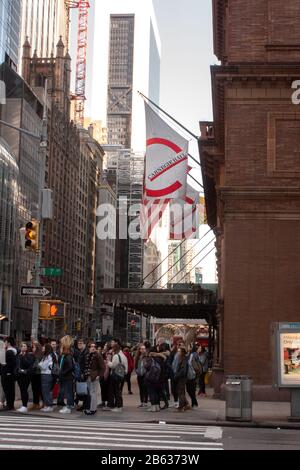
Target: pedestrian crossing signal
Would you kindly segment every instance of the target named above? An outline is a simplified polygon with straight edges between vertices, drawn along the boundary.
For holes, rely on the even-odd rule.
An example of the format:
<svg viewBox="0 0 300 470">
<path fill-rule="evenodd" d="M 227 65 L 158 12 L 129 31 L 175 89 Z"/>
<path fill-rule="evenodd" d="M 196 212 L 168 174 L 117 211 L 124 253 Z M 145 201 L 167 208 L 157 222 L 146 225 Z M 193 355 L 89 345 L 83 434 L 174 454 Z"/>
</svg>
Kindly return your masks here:
<svg viewBox="0 0 300 470">
<path fill-rule="evenodd" d="M 39 319 L 42 320 L 51 320 L 60 319 L 64 318 L 64 312 L 65 304 L 57 301 L 55 302 L 42 302 L 42 300 L 39 304 Z"/>
</svg>

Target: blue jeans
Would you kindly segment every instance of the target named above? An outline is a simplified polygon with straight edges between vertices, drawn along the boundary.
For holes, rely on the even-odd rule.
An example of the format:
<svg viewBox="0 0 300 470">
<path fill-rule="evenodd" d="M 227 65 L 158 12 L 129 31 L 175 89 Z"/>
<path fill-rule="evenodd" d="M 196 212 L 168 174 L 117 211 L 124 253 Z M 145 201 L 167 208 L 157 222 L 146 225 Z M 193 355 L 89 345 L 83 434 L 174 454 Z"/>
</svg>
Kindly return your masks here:
<svg viewBox="0 0 300 470">
<path fill-rule="evenodd" d="M 53 379 L 51 374 L 41 374 L 41 382 L 42 394 L 44 405 L 48 407 L 52 407 L 53 406 L 52 393 L 52 387 Z"/>
<path fill-rule="evenodd" d="M 73 382 L 71 381 L 67 381 L 61 380 L 60 382 L 60 386 L 58 398 L 58 403 L 63 403 L 64 401 L 65 395 L 67 399 L 67 406 L 69 407 L 73 407 L 74 405 L 74 399 Z"/>
</svg>

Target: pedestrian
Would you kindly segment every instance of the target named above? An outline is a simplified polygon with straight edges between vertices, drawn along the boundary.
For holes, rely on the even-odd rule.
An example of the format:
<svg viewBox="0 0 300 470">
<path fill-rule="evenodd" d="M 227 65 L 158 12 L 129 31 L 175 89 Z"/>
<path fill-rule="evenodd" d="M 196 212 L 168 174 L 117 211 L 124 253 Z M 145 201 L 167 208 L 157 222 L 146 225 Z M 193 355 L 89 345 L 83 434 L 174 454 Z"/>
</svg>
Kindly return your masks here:
<svg viewBox="0 0 300 470">
<path fill-rule="evenodd" d="M 161 362 L 158 360 L 156 347 L 151 347 L 147 356 L 143 360 L 143 366 L 145 369 L 145 383 L 147 387 L 148 393 L 150 398 L 151 406 L 147 411 L 152 412 L 156 412 L 160 410 L 160 398 L 162 387 L 162 373 Z"/>
<path fill-rule="evenodd" d="M 32 353 L 30 353 L 27 343 L 21 343 L 21 351 L 19 355 L 19 369 L 17 375 L 17 380 L 20 390 L 21 395 L 22 405 L 17 411 L 23 413 L 28 413 L 28 399 L 29 401 L 28 389 L 31 379 L 31 373 L 32 369 L 35 359 Z"/>
<path fill-rule="evenodd" d="M 121 344 L 119 340 L 115 339 L 112 343 L 113 356 L 111 361 L 108 361 L 108 366 L 110 369 L 109 398 L 108 408 L 109 406 L 110 410 L 116 412 L 120 412 L 123 410 L 123 406 L 122 389 L 125 378 L 128 371 L 128 364 L 127 359 L 121 349 Z"/>
<path fill-rule="evenodd" d="M 102 354 L 103 359 L 104 361 L 105 369 L 103 377 L 100 378 L 101 396 L 101 407 L 104 411 L 109 410 L 108 405 L 109 388 L 110 376 L 110 367 L 109 369 L 108 364 L 112 359 L 112 351 L 111 344 L 110 342 L 106 342 L 103 349 Z"/>
<path fill-rule="evenodd" d="M 7 411 L 14 410 L 15 392 L 15 378 L 17 363 L 17 350 L 15 346 L 15 339 L 12 337 L 7 337 L 4 342 L 5 348 L 5 365 L 2 366 L 1 371 L 1 381 L 6 401 L 6 405 L 0 411 Z"/>
<path fill-rule="evenodd" d="M 177 408 L 179 404 L 178 400 L 177 385 L 177 384 L 174 378 L 174 370 L 176 370 L 178 362 L 178 348 L 176 344 L 174 344 L 171 350 L 171 351 L 170 355 L 168 359 L 168 363 L 167 367 L 169 371 L 169 376 L 171 383 L 171 391 L 173 396 L 174 402 L 174 407 Z"/>
<path fill-rule="evenodd" d="M 146 358 L 146 348 L 144 344 L 141 344 L 139 347 L 137 352 L 135 356 L 135 368 L 139 390 L 140 398 L 140 403 L 139 407 L 145 407 L 147 406 L 148 398 L 148 394 L 147 387 L 145 383 L 145 370 L 143 366 L 143 360 L 145 356 Z"/>
<path fill-rule="evenodd" d="M 190 349 L 188 357 L 189 367 L 191 367 L 194 372 L 195 376 L 195 377 L 191 379 L 187 378 L 186 388 L 187 392 L 191 399 L 191 402 L 192 408 L 197 408 L 198 406 L 196 395 L 197 382 L 198 382 L 200 375 L 202 371 L 202 365 L 200 361 L 200 359 L 197 352 L 197 347 L 196 345 L 192 345 L 189 349 Z"/>
<path fill-rule="evenodd" d="M 128 392 L 129 396 L 133 394 L 131 388 L 131 375 L 134 369 L 134 361 L 130 351 L 129 347 L 125 347 L 123 350 L 123 352 L 127 359 L 128 365 L 128 371 L 125 377 L 125 381 L 127 384 Z"/>
<path fill-rule="evenodd" d="M 31 411 L 35 410 L 39 410 L 44 407 L 40 404 L 40 400 L 42 396 L 41 375 L 41 370 L 39 366 L 39 362 L 41 361 L 43 355 L 42 348 L 41 344 L 37 341 L 33 341 L 32 346 L 33 364 L 30 373 L 31 386 L 33 395 L 33 404 L 29 410 Z"/>
<path fill-rule="evenodd" d="M 89 351 L 83 338 L 78 338 L 77 341 L 77 348 L 75 348 L 74 353 L 74 359 L 79 365 L 81 377 L 81 381 L 85 380 L 84 376 L 86 363 L 86 357 L 89 353 Z M 82 395 L 78 395 L 76 392 L 75 403 L 77 406 L 76 410 L 78 411 L 82 411 L 84 410 L 84 406 L 79 404 L 80 401 L 83 402 L 85 401 L 86 397 Z"/>
<path fill-rule="evenodd" d="M 97 346 L 95 342 L 90 342 L 88 346 L 89 354 L 85 356 L 86 362 L 84 375 L 87 383 L 88 391 L 88 397 L 84 404 L 84 413 L 87 415 L 94 415 L 97 411 L 97 385 L 99 388 L 99 378 L 103 376 L 105 369 L 105 365 L 102 357 L 97 351 Z"/>
<path fill-rule="evenodd" d="M 52 349 L 50 344 L 45 344 L 44 348 L 44 352 L 41 360 L 39 363 L 39 367 L 41 371 L 41 383 L 44 406 L 42 409 L 43 412 L 52 412 L 53 410 L 52 387 L 53 383 L 52 376 L 52 370 L 53 364 Z"/>
<path fill-rule="evenodd" d="M 185 392 L 187 379 L 188 369 L 188 363 L 186 355 L 186 351 L 184 347 L 179 347 L 177 355 L 176 367 L 173 368 L 174 372 L 174 381 L 176 385 L 177 395 L 178 393 L 179 405 L 177 411 L 182 412 L 180 411 L 185 411 L 191 408 L 186 398 Z"/>
<path fill-rule="evenodd" d="M 74 379 L 73 372 L 73 357 L 72 353 L 73 341 L 70 336 L 67 335 L 61 338 L 60 345 L 59 372 L 59 382 L 60 388 L 58 398 L 58 403 L 64 406 L 59 412 L 62 414 L 70 414 L 71 410 L 74 406 L 74 392 L 73 383 Z M 67 406 L 64 401 L 66 395 L 67 401 Z"/>
<path fill-rule="evenodd" d="M 199 376 L 199 391 L 198 395 L 204 397 L 206 396 L 205 381 L 205 376 L 208 371 L 209 366 L 208 355 L 206 349 L 202 346 L 201 345 L 198 349 L 198 354 L 200 361 L 202 365 L 202 370 Z"/>
</svg>

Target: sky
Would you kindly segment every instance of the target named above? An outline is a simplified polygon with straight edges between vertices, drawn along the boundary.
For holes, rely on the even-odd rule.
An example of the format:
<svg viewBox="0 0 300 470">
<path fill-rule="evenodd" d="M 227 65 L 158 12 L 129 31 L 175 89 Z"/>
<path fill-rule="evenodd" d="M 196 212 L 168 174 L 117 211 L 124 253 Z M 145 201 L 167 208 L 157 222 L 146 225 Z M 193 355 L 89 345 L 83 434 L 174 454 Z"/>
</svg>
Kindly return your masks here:
<svg viewBox="0 0 300 470">
<path fill-rule="evenodd" d="M 161 97 L 160 101 L 161 107 L 165 108 L 188 128 L 197 135 L 199 134 L 199 120 L 212 120 L 211 90 L 210 79 L 210 66 L 218 62 L 213 53 L 213 40 L 211 6 L 211 0 L 153 0 L 162 42 L 161 77 Z"/>
</svg>

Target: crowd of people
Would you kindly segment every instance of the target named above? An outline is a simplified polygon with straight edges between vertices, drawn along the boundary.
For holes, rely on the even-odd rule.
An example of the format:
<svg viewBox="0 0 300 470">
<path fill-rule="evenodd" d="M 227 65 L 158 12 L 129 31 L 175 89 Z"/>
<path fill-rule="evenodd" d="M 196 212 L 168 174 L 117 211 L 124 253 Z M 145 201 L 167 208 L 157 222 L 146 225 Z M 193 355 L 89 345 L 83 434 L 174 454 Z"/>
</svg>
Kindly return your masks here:
<svg viewBox="0 0 300 470">
<path fill-rule="evenodd" d="M 20 390 L 22 406 L 16 410 L 21 413 L 26 413 L 30 410 L 41 410 L 46 413 L 54 412 L 54 398 L 61 414 L 71 413 L 73 409 L 83 412 L 87 415 L 94 415 L 100 407 L 104 411 L 121 412 L 123 408 L 123 387 L 127 383 L 128 393 L 132 395 L 131 382 L 132 373 L 136 373 L 140 399 L 139 407 L 144 407 L 151 412 L 157 412 L 171 406 L 171 394 L 173 398 L 172 405 L 180 412 L 198 407 L 197 388 L 199 387 L 198 396 L 205 396 L 205 376 L 208 370 L 208 352 L 201 346 L 191 345 L 187 351 L 183 342 L 170 348 L 166 342 L 153 346 L 147 341 L 133 348 L 123 347 L 117 338 L 100 345 L 93 341 L 86 342 L 81 337 L 75 341 L 69 336 L 63 336 L 60 341 L 50 340 L 43 345 L 35 341 L 28 345 L 25 341 L 17 348 L 14 338 L 8 336 L 5 340 L 5 357 L 0 365 L 1 381 L 4 397 L 0 396 L 1 410 L 15 410 L 15 399 L 16 381 Z M 32 391 L 32 405 L 28 408 L 30 384 Z M 98 394 L 99 383 L 101 391 L 101 402 L 99 405 Z M 190 396 L 190 404 L 186 396 Z"/>
</svg>

